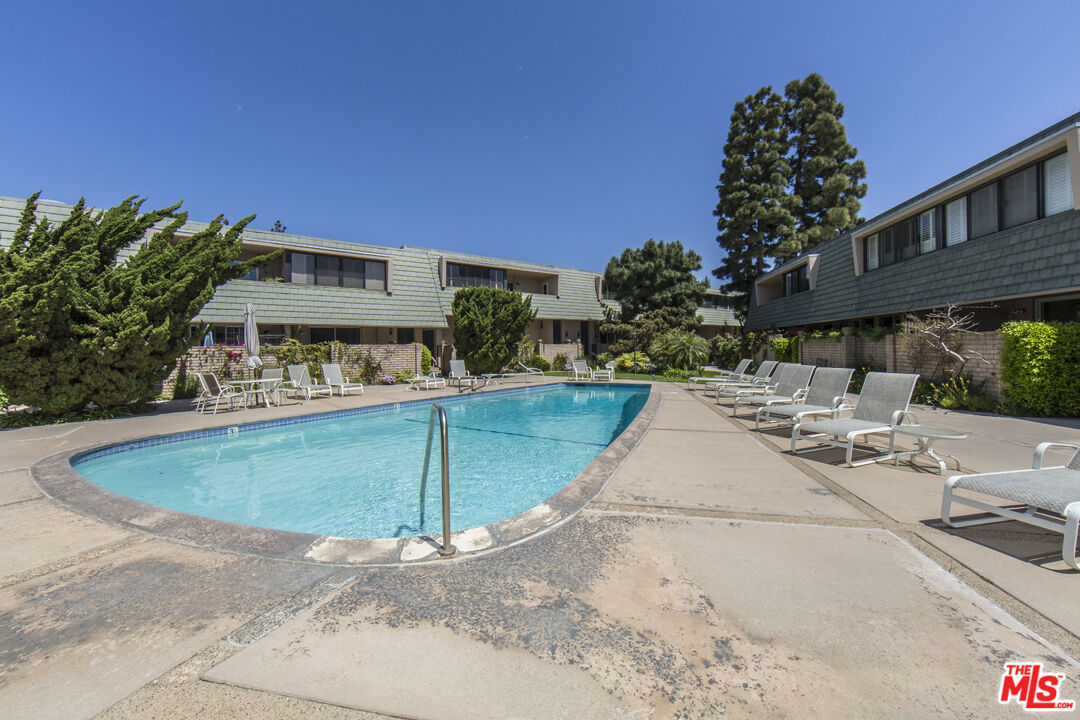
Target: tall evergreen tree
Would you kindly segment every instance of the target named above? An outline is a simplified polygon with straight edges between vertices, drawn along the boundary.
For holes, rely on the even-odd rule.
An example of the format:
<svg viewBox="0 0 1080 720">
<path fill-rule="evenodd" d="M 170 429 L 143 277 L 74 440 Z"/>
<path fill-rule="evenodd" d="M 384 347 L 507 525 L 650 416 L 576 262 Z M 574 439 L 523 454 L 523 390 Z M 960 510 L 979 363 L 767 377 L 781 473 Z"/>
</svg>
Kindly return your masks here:
<svg viewBox="0 0 1080 720">
<path fill-rule="evenodd" d="M 141 200 L 132 197 L 110 210 L 94 213 L 80 199 L 66 220 L 55 225 L 36 218 L 37 193 L 27 200 L 20 224 L 9 247 L 0 251 L 0 384 L 13 402 L 31 405 L 56 414 L 80 410 L 91 402 L 101 407 L 112 407 L 150 398 L 191 343 L 190 322 L 212 296 L 217 285 L 242 275 L 280 255 L 280 251 L 232 265 L 241 252 L 240 232 L 254 216 L 242 220 L 224 233 L 220 215 L 206 229 L 184 238 L 176 234 L 188 218 L 177 205 L 140 215 Z M 157 222 L 173 220 L 147 240 L 143 240 Z M 138 248 L 121 262 L 121 250 Z"/>
<path fill-rule="evenodd" d="M 499 288 L 472 287 L 457 289 L 452 300 L 452 313 L 454 321 L 454 345 L 458 355 L 463 358 L 471 371 L 479 373 L 496 373 L 511 363 L 537 313 L 531 306 L 531 297 L 518 292 Z"/>
<path fill-rule="evenodd" d="M 769 87 L 765 87 L 734 105 L 725 151 L 724 169 L 717 187 L 719 201 L 714 211 L 719 232 L 717 240 L 727 253 L 720 266 L 713 271 L 716 277 L 725 281 L 720 288 L 724 291 L 742 293 L 735 306 L 736 315 L 745 319 L 754 279 L 768 268 L 767 258 L 774 254 L 778 246 L 795 234 L 798 199 L 787 192 L 791 174 L 786 158 L 789 147 L 784 121 L 786 102 Z"/>
<path fill-rule="evenodd" d="M 684 315 L 692 317 L 703 301 L 708 282 L 696 280 L 692 272 L 701 268 L 701 256 L 692 250 L 685 250 L 680 242 L 660 242 L 650 239 L 639 249 L 626 248 L 618 258 L 612 256 L 605 270 L 604 283 L 614 294 L 621 306 L 623 320 L 627 322 L 643 312 L 665 308 L 672 308 Z"/>
<path fill-rule="evenodd" d="M 804 79 L 790 81 L 785 88 L 786 99 L 784 123 L 790 144 L 791 192 L 801 201 L 796 211 L 797 225 L 796 232 L 779 243 L 774 252 L 774 256 L 783 259 L 809 250 L 863 221 L 858 214 L 861 206 L 860 199 L 867 193 L 865 163 L 855 159 L 858 150 L 848 142 L 844 126 L 841 122 L 845 108 L 837 99 L 836 93 L 819 74 L 812 73 Z"/>
</svg>

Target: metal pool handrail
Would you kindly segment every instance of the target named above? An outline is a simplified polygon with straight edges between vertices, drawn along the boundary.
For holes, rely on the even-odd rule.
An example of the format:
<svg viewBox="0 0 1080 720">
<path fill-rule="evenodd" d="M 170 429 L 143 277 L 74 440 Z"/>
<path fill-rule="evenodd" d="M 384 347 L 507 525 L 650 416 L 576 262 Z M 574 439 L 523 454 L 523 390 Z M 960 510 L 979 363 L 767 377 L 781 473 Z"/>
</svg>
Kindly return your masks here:
<svg viewBox="0 0 1080 720">
<path fill-rule="evenodd" d="M 450 512 L 449 497 L 450 493 L 449 482 L 449 454 L 447 420 L 444 408 L 439 403 L 432 403 L 420 490 L 420 524 L 423 528 L 425 509 L 426 487 L 433 439 L 435 419 L 439 419 L 441 448 L 441 480 L 443 541 L 441 546 L 438 550 L 439 555 L 444 558 L 453 556 L 456 552 L 456 548 L 450 543 Z"/>
</svg>

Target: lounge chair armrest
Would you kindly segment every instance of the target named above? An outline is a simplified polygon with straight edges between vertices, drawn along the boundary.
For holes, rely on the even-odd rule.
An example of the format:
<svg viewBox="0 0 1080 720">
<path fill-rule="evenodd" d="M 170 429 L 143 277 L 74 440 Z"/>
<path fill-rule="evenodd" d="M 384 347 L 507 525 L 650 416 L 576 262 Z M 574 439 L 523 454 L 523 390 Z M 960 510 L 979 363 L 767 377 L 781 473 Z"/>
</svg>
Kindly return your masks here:
<svg viewBox="0 0 1080 720">
<path fill-rule="evenodd" d="M 908 423 L 916 425 L 919 424 L 918 416 L 913 412 L 905 410 L 898 410 L 893 413 L 891 425 L 895 428 L 903 423 L 904 419 L 910 417 L 912 422 Z"/>
<path fill-rule="evenodd" d="M 805 399 L 808 394 L 808 389 L 804 388 L 796 390 L 792 397 L 793 403 L 802 403 Z"/>
<path fill-rule="evenodd" d="M 1044 455 L 1046 451 L 1052 447 L 1072 448 L 1074 450 L 1080 450 L 1080 446 L 1074 444 L 1057 442 L 1043 442 L 1038 445 L 1034 453 L 1033 462 L 1033 469 L 1040 469 L 1043 467 Z"/>
</svg>

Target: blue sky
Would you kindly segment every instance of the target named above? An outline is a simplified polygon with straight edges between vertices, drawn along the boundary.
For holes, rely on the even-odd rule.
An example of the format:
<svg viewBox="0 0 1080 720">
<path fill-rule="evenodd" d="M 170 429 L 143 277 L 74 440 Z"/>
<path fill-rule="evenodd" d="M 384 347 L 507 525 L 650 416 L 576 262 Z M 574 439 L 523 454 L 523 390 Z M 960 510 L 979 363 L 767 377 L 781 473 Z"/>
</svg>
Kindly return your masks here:
<svg viewBox="0 0 1080 720">
<path fill-rule="evenodd" d="M 182 198 L 193 220 L 258 214 L 254 227 L 269 228 L 277 218 L 295 233 L 387 245 L 412 244 L 601 270 L 609 257 L 652 238 L 678 241 L 702 254 L 705 272 L 721 261 L 712 211 L 732 104 L 759 88 L 818 72 L 836 89 L 847 111 L 843 122 L 869 171 L 863 215 L 872 216 L 1080 109 L 1080 60 L 1074 47 L 1080 7 L 1074 0 L 1018 2 L 640 2 L 620 0 L 607 2 L 143 2 L 15 3 L 6 8 L 0 59 L 7 101 L 0 117 L 0 195 L 24 196 L 41 188 L 46 198 L 108 206 L 136 193 L 158 208 Z"/>
</svg>

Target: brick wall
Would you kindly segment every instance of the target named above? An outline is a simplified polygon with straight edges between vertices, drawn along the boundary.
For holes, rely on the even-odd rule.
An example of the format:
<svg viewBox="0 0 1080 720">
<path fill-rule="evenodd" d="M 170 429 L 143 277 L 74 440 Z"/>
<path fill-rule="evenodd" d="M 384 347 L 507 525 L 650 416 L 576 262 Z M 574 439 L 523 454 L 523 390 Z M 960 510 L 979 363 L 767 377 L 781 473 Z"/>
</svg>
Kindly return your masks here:
<svg viewBox="0 0 1080 720">
<path fill-rule="evenodd" d="M 542 357 L 550 363 L 554 360 L 555 356 L 560 353 L 564 354 L 569 360 L 573 360 L 582 356 L 581 347 L 577 341 L 572 343 L 538 343 L 537 352 Z M 552 370 L 561 370 L 564 368 L 556 368 L 552 367 Z"/>
<path fill-rule="evenodd" d="M 928 378 L 933 374 L 933 366 L 913 368 L 897 335 L 889 335 L 881 339 L 862 338 L 854 336 L 843 336 L 838 343 L 835 339 L 803 339 L 800 344 L 800 361 L 807 364 L 835 367 L 855 367 L 866 364 L 892 372 L 917 372 Z M 983 382 L 981 391 L 998 398 L 1001 392 L 1000 375 L 1000 360 L 1001 338 L 997 332 L 966 334 L 962 345 L 964 352 L 978 352 L 986 361 L 971 359 L 965 365 L 963 375 L 972 379 L 977 386 Z"/>
</svg>

